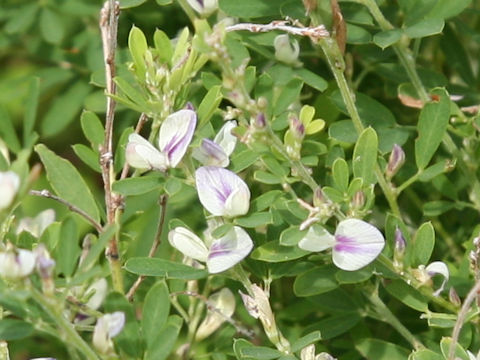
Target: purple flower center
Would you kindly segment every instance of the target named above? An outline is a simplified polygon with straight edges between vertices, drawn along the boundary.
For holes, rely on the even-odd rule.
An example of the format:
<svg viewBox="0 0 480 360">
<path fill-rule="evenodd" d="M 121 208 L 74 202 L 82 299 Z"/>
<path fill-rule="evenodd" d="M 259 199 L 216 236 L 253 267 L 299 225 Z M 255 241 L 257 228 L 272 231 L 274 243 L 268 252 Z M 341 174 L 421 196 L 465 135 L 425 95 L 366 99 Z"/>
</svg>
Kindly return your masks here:
<svg viewBox="0 0 480 360">
<path fill-rule="evenodd" d="M 219 242 L 216 243 L 213 243 L 209 251 L 209 253 L 208 258 L 211 259 L 218 256 L 222 256 L 230 253 L 232 251 L 231 250 L 224 246 L 226 245 Z"/>
<path fill-rule="evenodd" d="M 202 0 L 197 0 L 197 1 L 202 8 L 204 7 L 204 1 Z"/>
<path fill-rule="evenodd" d="M 375 247 L 369 246 L 370 244 L 363 243 L 359 243 L 356 239 L 341 235 L 335 235 L 336 243 L 333 247 L 335 251 L 340 252 L 345 252 L 353 254 L 367 254 L 376 253 Z"/>
</svg>

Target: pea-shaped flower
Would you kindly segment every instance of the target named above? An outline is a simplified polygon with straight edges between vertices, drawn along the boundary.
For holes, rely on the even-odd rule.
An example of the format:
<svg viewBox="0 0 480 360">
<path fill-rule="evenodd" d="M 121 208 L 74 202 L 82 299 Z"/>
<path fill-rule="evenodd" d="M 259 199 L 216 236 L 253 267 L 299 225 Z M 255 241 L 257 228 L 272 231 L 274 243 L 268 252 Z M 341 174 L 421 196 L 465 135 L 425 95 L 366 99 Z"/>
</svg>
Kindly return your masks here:
<svg viewBox="0 0 480 360">
<path fill-rule="evenodd" d="M 33 271 L 35 267 L 36 261 L 35 254 L 31 251 L 23 249 L 9 249 L 6 251 L 0 253 L 0 276 L 8 279 L 15 280 L 23 278 L 29 276 Z"/>
<path fill-rule="evenodd" d="M 192 139 L 197 120 L 195 112 L 191 110 L 185 109 L 176 112 L 168 116 L 162 124 L 160 129 L 158 143 L 160 149 L 157 149 L 145 139 L 139 135 L 134 133 L 129 136 L 129 140 L 126 149 L 126 160 L 129 165 L 136 168 L 144 170 L 157 169 L 155 170 L 165 171 L 169 168 L 175 168 L 184 156 Z"/>
<path fill-rule="evenodd" d="M 213 12 L 218 8 L 218 0 L 187 0 L 187 3 L 196 11 L 201 15 L 206 16 L 207 16 Z"/>
<path fill-rule="evenodd" d="M 234 150 L 237 140 L 237 138 L 230 131 L 237 126 L 236 121 L 227 121 L 216 135 L 213 141 L 209 139 L 203 139 L 200 146 L 193 151 L 193 157 L 199 161 L 204 165 L 208 165 L 226 167 L 229 165 L 229 157 Z"/>
<path fill-rule="evenodd" d="M 231 171 L 220 167 L 210 166 L 206 166 L 196 169 L 196 185 L 199 198 L 203 206 L 212 214 L 216 216 L 233 217 L 240 216 L 245 214 L 249 211 L 250 191 L 245 182 L 237 175 Z"/>
<path fill-rule="evenodd" d="M 331 234 L 321 226 L 317 225 L 313 225 L 308 231 L 305 237 L 301 239 L 298 245 L 301 249 L 314 252 L 317 252 L 332 248 L 332 255 L 333 263 L 341 269 L 348 271 L 355 271 L 367 265 L 376 259 L 384 247 L 385 241 L 383 236 L 377 228 L 367 222 L 357 219 L 347 219 L 340 222 L 337 227 L 334 235 Z"/>
<path fill-rule="evenodd" d="M 170 244 L 186 256 L 199 261 L 206 263 L 209 273 L 220 273 L 232 267 L 245 258 L 249 254 L 253 247 L 253 243 L 250 237 L 246 231 L 240 227 L 234 226 L 231 230 L 226 233 L 223 237 L 213 240 L 209 248 L 199 237 L 189 230 L 183 227 L 177 227 L 169 232 L 168 237 Z"/>
</svg>

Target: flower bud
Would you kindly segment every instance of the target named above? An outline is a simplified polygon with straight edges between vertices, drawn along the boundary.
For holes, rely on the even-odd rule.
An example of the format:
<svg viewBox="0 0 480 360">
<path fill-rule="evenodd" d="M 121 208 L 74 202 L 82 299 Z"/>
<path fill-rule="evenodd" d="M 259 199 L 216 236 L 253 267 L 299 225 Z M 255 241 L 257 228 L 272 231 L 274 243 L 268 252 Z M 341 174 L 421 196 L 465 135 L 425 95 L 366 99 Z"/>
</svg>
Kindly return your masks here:
<svg viewBox="0 0 480 360">
<path fill-rule="evenodd" d="M 20 184 L 20 180 L 17 174 L 11 171 L 5 172 L 0 172 L 0 210 L 7 208 L 12 202 L 19 188 Z"/>
<path fill-rule="evenodd" d="M 290 118 L 289 116 L 289 127 L 292 134 L 296 139 L 303 139 L 303 138 L 305 134 L 305 127 L 303 123 L 295 116 L 291 116 Z"/>
<path fill-rule="evenodd" d="M 216 0 L 187 0 L 188 4 L 197 12 L 201 15 L 203 16 L 207 16 L 214 12 L 218 7 L 218 1 Z"/>
<path fill-rule="evenodd" d="M 104 315 L 98 319 L 94 329 L 92 341 L 94 346 L 100 353 L 105 354 L 109 354 L 113 352 L 113 344 L 111 339 L 119 334 L 123 328 L 125 323 L 125 314 L 121 311 L 108 314 Z"/>
<path fill-rule="evenodd" d="M 298 42 L 295 38 L 291 42 L 289 35 L 285 34 L 280 34 L 274 39 L 275 57 L 277 60 L 285 63 L 291 65 L 299 65 L 298 58 L 300 50 Z"/>
<path fill-rule="evenodd" d="M 196 334 L 196 340 L 199 341 L 209 336 L 216 330 L 228 319 L 233 315 L 235 308 L 235 298 L 232 292 L 228 288 L 224 288 L 218 292 L 211 295 L 208 299 L 208 306 L 209 310 L 203 322 L 200 324 Z"/>
<path fill-rule="evenodd" d="M 36 261 L 34 253 L 28 250 L 20 249 L 9 249 L 5 252 L 0 253 L 0 276 L 12 280 L 16 280 L 27 276 L 31 274 L 34 270 Z"/>
<path fill-rule="evenodd" d="M 302 349 L 301 352 L 300 356 L 301 360 L 315 360 L 315 346 L 314 344 L 310 344 Z"/>
<path fill-rule="evenodd" d="M 399 145 L 395 144 L 394 145 L 392 151 L 390 155 L 386 170 L 386 175 L 388 179 L 391 179 L 398 171 L 403 165 L 405 161 L 405 154 L 403 150 Z"/>
<path fill-rule="evenodd" d="M 362 208 L 365 204 L 365 195 L 363 191 L 362 190 L 358 190 L 354 195 L 352 199 L 351 205 L 353 209 L 358 209 Z"/>
<path fill-rule="evenodd" d="M 394 258 L 399 260 L 401 263 L 405 252 L 406 246 L 406 242 L 401 231 L 397 225 L 395 232 L 394 245 Z"/>
<path fill-rule="evenodd" d="M 313 197 L 313 204 L 315 207 L 319 207 L 327 202 L 324 194 L 321 188 L 322 187 L 317 187 L 314 192 Z"/>
<path fill-rule="evenodd" d="M 458 294 L 453 286 L 449 289 L 449 301 L 454 305 L 458 307 L 462 306 L 461 305 L 461 299 L 460 299 Z"/>
</svg>

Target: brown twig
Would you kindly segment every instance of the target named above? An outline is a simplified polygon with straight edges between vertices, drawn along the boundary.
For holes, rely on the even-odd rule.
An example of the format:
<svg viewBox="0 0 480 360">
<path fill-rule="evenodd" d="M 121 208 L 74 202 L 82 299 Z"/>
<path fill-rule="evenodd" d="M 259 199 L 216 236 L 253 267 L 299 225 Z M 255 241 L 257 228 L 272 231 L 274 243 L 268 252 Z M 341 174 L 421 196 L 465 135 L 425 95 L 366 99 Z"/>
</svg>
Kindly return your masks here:
<svg viewBox="0 0 480 360">
<path fill-rule="evenodd" d="M 56 201 L 64 205 L 69 209 L 74 212 L 80 215 L 92 225 L 100 234 L 103 230 L 101 224 L 99 223 L 87 213 L 83 210 L 72 204 L 64 199 L 53 194 L 47 190 L 40 190 L 42 191 L 34 190 L 30 190 L 29 194 L 31 195 L 48 198 Z"/>
<path fill-rule="evenodd" d="M 276 30 L 285 32 L 294 35 L 309 37 L 312 41 L 317 42 L 322 38 L 330 37 L 329 33 L 323 25 L 320 25 L 316 27 L 303 27 L 287 25 L 291 22 L 287 21 L 273 21 L 272 23 L 266 24 L 240 23 L 226 27 L 226 32 L 237 31 L 264 32 L 274 31 Z"/>
<path fill-rule="evenodd" d="M 158 223 L 157 230 L 155 237 L 149 252 L 148 257 L 152 258 L 155 254 L 161 241 L 161 236 L 163 232 L 163 229 L 165 221 L 166 212 L 168 196 L 164 194 L 160 196 L 159 202 L 160 208 L 160 215 Z M 143 281 L 145 277 L 144 275 L 140 275 L 135 282 L 128 291 L 126 295 L 127 300 L 130 301 L 132 300 L 135 293 Z"/>
<path fill-rule="evenodd" d="M 135 129 L 134 132 L 137 134 L 139 134 L 143 127 L 146 122 L 147 122 L 148 118 L 146 114 L 144 113 L 143 112 L 140 116 Z M 125 179 L 128 175 L 129 167 L 129 165 L 126 161 L 125 163 L 121 173 L 120 180 L 121 180 Z"/>
<path fill-rule="evenodd" d="M 456 322 L 452 332 L 452 341 L 450 345 L 448 356 L 448 360 L 455 360 L 455 352 L 456 346 L 458 342 L 459 336 L 472 302 L 476 299 L 479 294 L 480 290 L 480 280 L 478 280 L 473 287 L 469 292 L 466 297 L 462 306 L 457 316 Z"/>
<path fill-rule="evenodd" d="M 255 333 L 251 330 L 245 327 L 240 324 L 235 320 L 230 317 L 225 315 L 221 310 L 212 305 L 208 298 L 201 294 L 191 291 L 181 291 L 177 292 L 170 293 L 170 296 L 175 297 L 180 295 L 184 295 L 194 297 L 201 300 L 206 306 L 208 310 L 216 313 L 223 317 L 225 321 L 231 324 L 235 328 L 238 333 L 243 335 L 251 339 L 255 337 Z"/>
<path fill-rule="evenodd" d="M 115 72 L 115 54 L 117 43 L 117 37 L 118 21 L 120 10 L 119 2 L 114 0 L 107 0 L 101 10 L 99 23 L 101 34 L 103 48 L 106 82 L 106 90 L 107 94 L 116 94 L 116 87 L 114 82 Z M 106 210 L 107 214 L 107 224 L 114 224 L 116 209 L 120 204 L 120 200 L 112 193 L 112 184 L 114 179 L 113 158 L 113 147 L 112 143 L 115 108 L 116 103 L 112 97 L 107 96 L 107 104 L 105 126 L 105 140 L 100 152 L 101 153 L 100 160 L 104 185 Z M 106 255 L 109 261 L 112 274 L 112 279 L 115 290 L 123 292 L 123 283 L 119 259 L 118 246 L 118 239 L 116 235 L 110 240 L 106 251 Z"/>
</svg>

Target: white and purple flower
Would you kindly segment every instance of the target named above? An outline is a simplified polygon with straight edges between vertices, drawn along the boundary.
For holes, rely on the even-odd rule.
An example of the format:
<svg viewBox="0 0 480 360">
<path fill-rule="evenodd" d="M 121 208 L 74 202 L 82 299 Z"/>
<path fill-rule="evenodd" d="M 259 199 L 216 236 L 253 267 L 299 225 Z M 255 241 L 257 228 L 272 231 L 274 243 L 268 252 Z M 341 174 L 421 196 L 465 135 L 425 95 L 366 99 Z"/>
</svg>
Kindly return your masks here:
<svg viewBox="0 0 480 360">
<path fill-rule="evenodd" d="M 232 171 L 220 167 L 210 166 L 205 166 L 196 169 L 196 185 L 199 198 L 203 206 L 212 214 L 216 216 L 233 217 L 244 215 L 248 212 L 250 199 L 250 190 L 244 181 Z"/>
<path fill-rule="evenodd" d="M 200 14 L 204 16 L 206 16 L 210 14 L 215 11 L 218 7 L 218 0 L 187 0 L 188 4 L 196 11 Z"/>
<path fill-rule="evenodd" d="M 107 354 L 113 351 L 113 344 L 111 339 L 118 335 L 122 330 L 125 324 L 125 316 L 124 312 L 118 311 L 117 312 L 111 313 L 106 314 L 99 318 L 98 319 L 94 329 L 92 340 L 94 346 L 99 352 L 103 354 Z"/>
<path fill-rule="evenodd" d="M 168 116 L 162 124 L 160 129 L 158 142 L 159 150 L 141 136 L 135 133 L 131 134 L 126 149 L 126 160 L 129 165 L 137 169 L 148 170 L 154 169 L 162 171 L 166 171 L 169 168 L 175 168 L 183 158 L 192 139 L 197 121 L 197 117 L 194 111 L 186 109 L 175 112 Z"/>
<path fill-rule="evenodd" d="M 236 145 L 237 139 L 231 132 L 237 125 L 236 121 L 227 121 L 215 137 L 213 141 L 209 139 L 203 139 L 201 145 L 193 151 L 193 157 L 199 161 L 204 165 L 211 166 L 227 167 L 229 164 L 229 157 L 234 150 Z"/>
<path fill-rule="evenodd" d="M 33 271 L 35 267 L 36 261 L 36 256 L 32 251 L 23 249 L 14 249 L 12 248 L 0 253 L 0 276 L 11 280 L 15 280 L 23 278 L 29 276 Z"/>
<path fill-rule="evenodd" d="M 317 252 L 332 248 L 332 255 L 333 263 L 341 269 L 348 271 L 355 271 L 367 265 L 376 259 L 383 249 L 385 243 L 385 239 L 379 230 L 372 225 L 364 221 L 357 219 L 347 219 L 340 222 L 337 227 L 334 235 L 331 234 L 320 225 L 313 225 L 309 230 L 304 238 L 300 240 L 298 245 L 301 249 L 314 252 Z"/>
<path fill-rule="evenodd" d="M 253 242 L 247 232 L 239 227 L 235 226 L 223 236 L 218 239 L 214 239 L 208 247 L 199 237 L 189 230 L 183 227 L 177 227 L 169 232 L 168 237 L 170 244 L 187 257 L 206 263 L 209 273 L 220 273 L 234 266 L 246 257 L 251 251 L 253 247 Z"/>
</svg>

